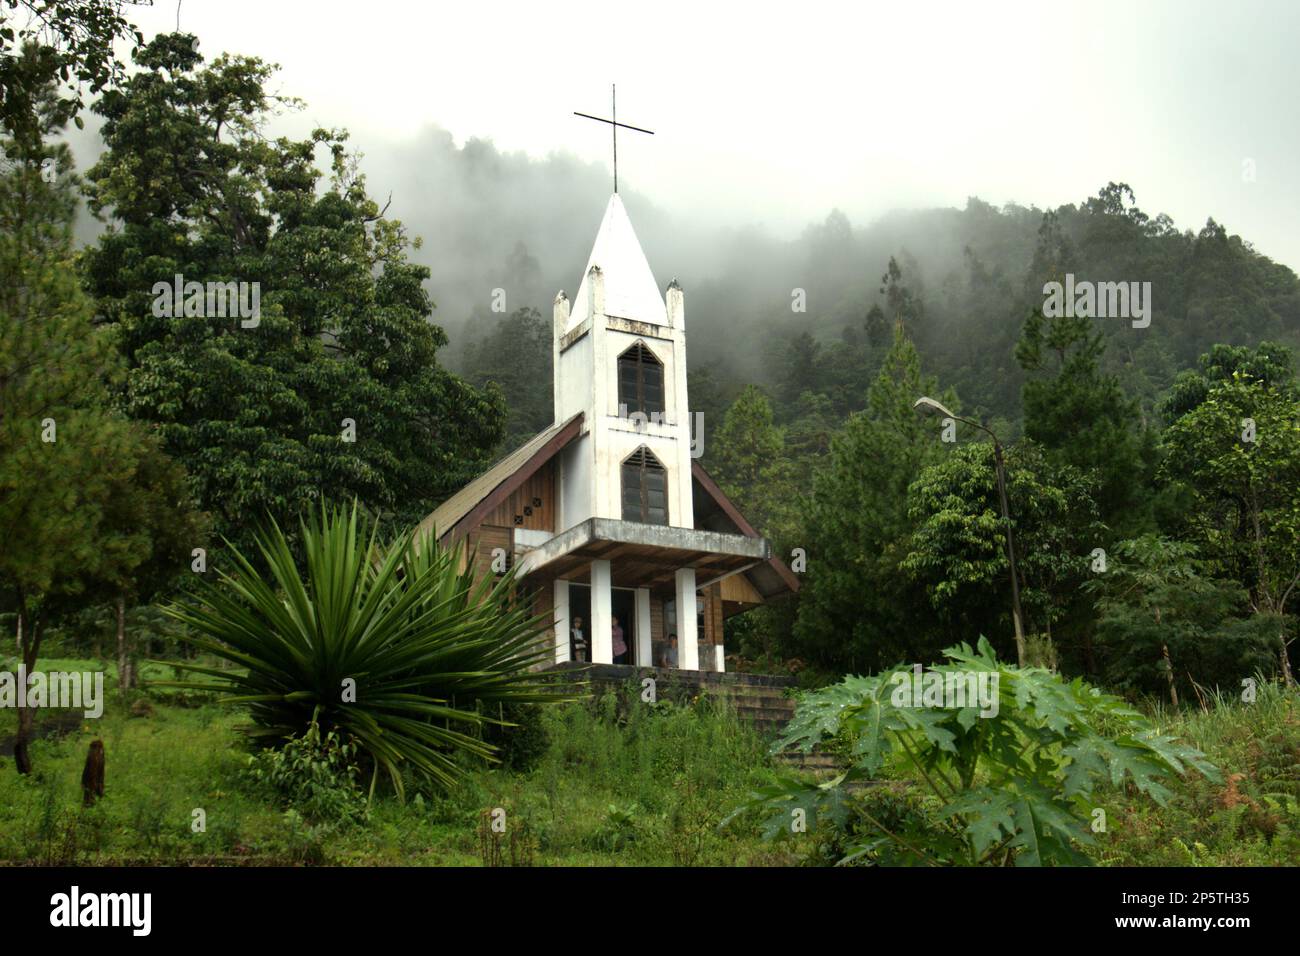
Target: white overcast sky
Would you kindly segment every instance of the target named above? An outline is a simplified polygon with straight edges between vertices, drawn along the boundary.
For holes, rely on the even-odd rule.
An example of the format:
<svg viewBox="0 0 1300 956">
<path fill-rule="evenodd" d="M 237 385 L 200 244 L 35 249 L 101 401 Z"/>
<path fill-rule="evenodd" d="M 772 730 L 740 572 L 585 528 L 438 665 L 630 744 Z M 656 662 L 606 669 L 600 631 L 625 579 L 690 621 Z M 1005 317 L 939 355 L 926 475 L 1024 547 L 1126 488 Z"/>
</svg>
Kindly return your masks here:
<svg viewBox="0 0 1300 956">
<path fill-rule="evenodd" d="M 887 3 L 523 2 L 397 2 L 393 0 L 183 0 L 181 28 L 199 35 L 205 55 L 228 49 L 280 63 L 280 89 L 309 103 L 289 129 L 318 124 L 350 128 L 355 144 L 370 156 L 435 122 L 460 141 L 477 136 L 540 158 L 557 150 L 608 163 L 609 128 L 572 116 L 573 110 L 608 115 L 610 82 L 618 84 L 619 119 L 656 130 L 654 138 L 628 132 L 619 138 L 621 180 L 664 209 L 721 226 L 759 224 L 789 235 L 838 206 L 860 225 L 893 208 L 964 204 L 967 196 L 1044 207 L 1082 200 L 1110 180 L 1129 182 L 1147 213 L 1168 212 L 1180 228 L 1199 229 L 1211 215 L 1265 254 L 1300 271 L 1300 2 L 1240 2 L 936 3 L 894 0 Z M 133 16 L 147 35 L 175 28 L 176 0 L 160 0 Z M 1254 161 L 1256 181 L 1243 181 L 1245 160 Z"/>
</svg>

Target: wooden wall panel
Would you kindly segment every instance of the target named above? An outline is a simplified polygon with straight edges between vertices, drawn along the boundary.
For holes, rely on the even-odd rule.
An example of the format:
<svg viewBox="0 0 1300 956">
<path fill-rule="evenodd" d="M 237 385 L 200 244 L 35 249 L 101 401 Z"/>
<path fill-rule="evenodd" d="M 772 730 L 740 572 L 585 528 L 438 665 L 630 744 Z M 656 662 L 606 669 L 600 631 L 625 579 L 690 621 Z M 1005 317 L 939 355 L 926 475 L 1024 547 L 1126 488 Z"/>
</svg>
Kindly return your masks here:
<svg viewBox="0 0 1300 956">
<path fill-rule="evenodd" d="M 492 574 L 493 549 L 502 548 L 510 555 L 513 544 L 512 528 L 488 525 L 483 525 L 468 534 L 469 550 L 476 550 L 475 561 L 476 578 L 481 579 L 483 575 Z"/>
<path fill-rule="evenodd" d="M 738 602 L 750 604 L 761 604 L 765 602 L 743 573 L 737 573 L 723 579 L 719 584 L 722 599 L 726 601 Z"/>
<path fill-rule="evenodd" d="M 532 530 L 555 531 L 556 496 L 555 477 L 555 464 L 554 460 L 538 470 L 485 518 L 484 524 L 510 528 L 519 527 Z M 516 523 L 516 516 L 521 522 Z"/>
</svg>

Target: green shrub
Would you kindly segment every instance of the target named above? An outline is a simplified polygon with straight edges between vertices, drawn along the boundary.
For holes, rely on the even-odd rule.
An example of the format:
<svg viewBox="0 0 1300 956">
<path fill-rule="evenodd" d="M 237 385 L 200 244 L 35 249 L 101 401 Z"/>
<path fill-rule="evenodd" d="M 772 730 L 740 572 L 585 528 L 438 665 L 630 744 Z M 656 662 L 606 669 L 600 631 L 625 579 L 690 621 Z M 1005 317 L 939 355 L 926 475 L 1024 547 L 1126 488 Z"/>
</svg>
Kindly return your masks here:
<svg viewBox="0 0 1300 956">
<path fill-rule="evenodd" d="M 202 651 L 235 665 L 233 669 L 177 661 L 174 666 L 207 680 L 164 682 L 162 686 L 227 693 L 225 702 L 247 706 L 255 724 L 253 736 L 274 743 L 305 733 L 312 720 L 354 742 L 371 764 L 371 791 L 382 768 L 401 797 L 407 771 L 430 784 L 449 789 L 465 771 L 463 755 L 492 760 L 497 750 L 479 733 L 500 704 L 548 702 L 563 695 L 529 667 L 548 658 L 549 622 L 515 601 L 513 575 L 475 577 L 474 565 L 459 548 L 443 549 L 432 534 L 401 533 L 387 549 L 379 545 L 376 525 L 366 526 L 354 504 L 350 511 L 322 508 L 300 526 L 305 572 L 300 571 L 287 538 L 275 523 L 256 537 L 266 571 L 262 572 L 231 545 L 231 570 L 199 583 L 193 597 L 167 610 L 189 628 L 183 638 Z"/>
<path fill-rule="evenodd" d="M 365 821 L 368 814 L 367 800 L 359 785 L 358 749 L 354 741 L 342 739 L 335 730 L 322 735 L 318 724 L 313 723 L 302 737 L 290 737 L 279 749 L 267 749 L 249 759 L 248 778 L 272 797 L 308 820 L 346 825 Z"/>
<path fill-rule="evenodd" d="M 1078 848 L 1093 846 L 1099 783 L 1127 784 L 1163 806 L 1171 795 L 1161 781 L 1192 767 L 1214 781 L 1220 776 L 1199 751 L 1155 730 L 1144 718 L 1118 698 L 1037 667 L 1018 668 L 999 662 L 990 644 L 982 637 L 976 650 L 963 643 L 944 651 L 952 663 L 929 668 L 925 676 L 944 681 L 983 673 L 994 693 L 984 714 L 980 702 L 966 701 L 963 706 L 936 706 L 926 699 L 917 707 L 898 692 L 913 680 L 912 668 L 899 668 L 871 677 L 849 677 L 837 685 L 804 696 L 777 749 L 799 747 L 806 753 L 829 736 L 848 735 L 853 762 L 846 773 L 821 786 L 788 779 L 756 792 L 731 815 L 763 808 L 770 836 L 828 826 L 848 834 L 840 862 L 895 860 L 904 851 L 923 864 L 1004 865 L 1078 864 L 1091 862 Z M 896 767 L 929 797 L 930 821 L 909 813 L 910 832 L 902 835 L 855 798 L 852 787 L 873 781 Z"/>
<path fill-rule="evenodd" d="M 523 773 L 533 769 L 548 749 L 549 739 L 543 719 L 541 704 L 498 704 L 495 713 L 500 723 L 489 723 L 484 726 L 483 740 L 496 749 L 498 759 L 503 767 L 514 772 Z"/>
</svg>

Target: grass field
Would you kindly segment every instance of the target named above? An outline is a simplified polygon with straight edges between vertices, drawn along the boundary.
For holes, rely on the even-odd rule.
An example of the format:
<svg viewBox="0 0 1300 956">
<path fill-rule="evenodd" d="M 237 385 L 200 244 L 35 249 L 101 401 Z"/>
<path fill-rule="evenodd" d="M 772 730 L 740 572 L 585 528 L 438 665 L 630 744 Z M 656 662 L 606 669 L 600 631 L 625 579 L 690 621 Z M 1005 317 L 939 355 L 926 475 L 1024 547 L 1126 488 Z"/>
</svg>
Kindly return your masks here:
<svg viewBox="0 0 1300 956">
<path fill-rule="evenodd" d="M 757 820 L 741 819 L 722 831 L 716 825 L 753 788 L 776 778 L 764 741 L 711 703 L 621 707 L 612 698 L 553 707 L 543 713 L 544 741 L 530 771 L 474 768 L 453 794 L 415 797 L 403 804 L 381 787 L 363 824 L 313 823 L 275 800 L 246 776 L 249 757 L 238 732 L 241 714 L 203 699 L 151 694 L 151 714 L 132 717 L 109 672 L 106 714 L 33 743 L 34 774 L 23 779 L 7 756 L 0 767 L 0 862 L 21 864 L 135 864 L 622 865 L 803 865 L 828 863 L 824 841 L 812 834 L 774 842 L 761 840 Z M 1254 705 L 1218 700 L 1210 711 L 1155 715 L 1163 731 L 1181 736 L 1205 751 L 1225 775 L 1221 785 L 1193 776 L 1173 782 L 1173 798 L 1163 808 L 1122 789 L 1106 793 L 1107 828 L 1099 838 L 1099 863 L 1114 865 L 1271 865 L 1300 863 L 1300 712 L 1296 697 L 1265 686 Z M 107 756 L 106 797 L 93 807 L 82 808 L 79 777 L 88 741 L 102 738 Z M 43 670 L 98 669 L 97 661 L 47 660 Z M 0 742 L 10 738 L 16 726 L 14 711 L 0 711 Z M 493 834 L 492 812 L 504 813 L 506 836 Z M 144 678 L 170 678 L 170 668 L 152 666 Z"/>
</svg>

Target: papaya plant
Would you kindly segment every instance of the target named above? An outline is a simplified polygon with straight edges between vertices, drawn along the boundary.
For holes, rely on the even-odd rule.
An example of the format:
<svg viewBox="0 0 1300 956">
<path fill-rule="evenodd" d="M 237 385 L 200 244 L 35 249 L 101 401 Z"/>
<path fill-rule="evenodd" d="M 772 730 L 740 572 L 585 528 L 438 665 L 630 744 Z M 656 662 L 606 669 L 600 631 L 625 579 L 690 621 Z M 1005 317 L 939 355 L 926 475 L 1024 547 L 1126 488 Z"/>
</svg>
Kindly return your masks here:
<svg viewBox="0 0 1300 956">
<path fill-rule="evenodd" d="M 838 862 L 895 862 L 914 865 L 1090 865 L 1085 849 L 1094 844 L 1093 826 L 1105 817 L 1097 789 L 1105 780 L 1115 787 L 1129 785 L 1163 806 L 1170 795 L 1164 781 L 1191 768 L 1218 782 L 1220 774 L 1199 751 L 1159 732 L 1121 699 L 1039 667 L 1017 667 L 999 661 L 989 642 L 981 636 L 975 649 L 963 642 L 944 651 L 949 662 L 925 669 L 901 666 L 874 676 L 850 676 L 835 685 L 803 695 L 783 736 L 773 744 L 773 751 L 798 750 L 806 752 L 833 739 L 844 743 L 851 766 L 834 778 L 819 784 L 787 778 L 754 792 L 722 824 L 752 810 L 764 813 L 766 837 L 834 827 L 843 855 Z M 928 826 L 910 823 L 904 831 L 881 820 L 862 791 L 872 792 L 889 776 L 901 777 L 926 796 Z M 913 687 L 926 688 L 918 700 Z"/>
</svg>

